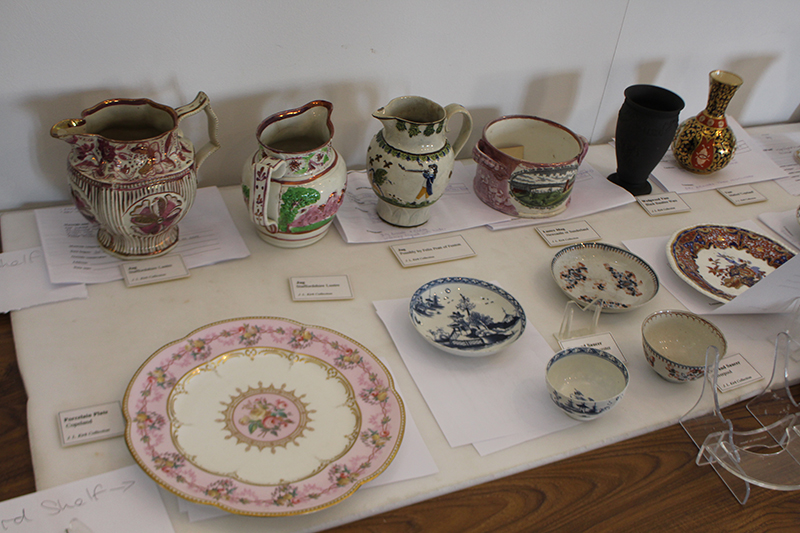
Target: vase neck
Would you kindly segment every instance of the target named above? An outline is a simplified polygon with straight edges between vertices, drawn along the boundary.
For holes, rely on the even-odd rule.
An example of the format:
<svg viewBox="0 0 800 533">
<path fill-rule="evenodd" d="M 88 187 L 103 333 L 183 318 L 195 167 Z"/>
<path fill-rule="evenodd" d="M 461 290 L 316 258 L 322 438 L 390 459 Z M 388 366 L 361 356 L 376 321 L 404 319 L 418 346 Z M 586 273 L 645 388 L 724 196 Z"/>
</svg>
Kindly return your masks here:
<svg viewBox="0 0 800 533">
<path fill-rule="evenodd" d="M 713 71 L 710 75 L 710 83 L 708 103 L 705 112 L 709 117 L 718 118 L 724 117 L 727 108 L 732 98 L 742 83 L 741 78 L 734 74 L 723 71 Z"/>
</svg>

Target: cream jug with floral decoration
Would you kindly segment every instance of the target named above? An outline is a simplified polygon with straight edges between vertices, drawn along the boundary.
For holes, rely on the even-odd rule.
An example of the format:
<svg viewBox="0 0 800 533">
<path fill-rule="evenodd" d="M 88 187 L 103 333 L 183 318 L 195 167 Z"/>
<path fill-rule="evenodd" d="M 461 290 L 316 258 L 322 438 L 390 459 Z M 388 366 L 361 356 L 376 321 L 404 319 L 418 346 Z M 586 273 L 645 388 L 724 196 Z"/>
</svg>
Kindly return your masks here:
<svg viewBox="0 0 800 533">
<path fill-rule="evenodd" d="M 472 130 L 472 118 L 468 111 L 460 104 L 450 104 L 445 107 L 425 98 L 416 96 L 403 96 L 394 99 L 374 113 L 374 117 L 382 122 L 383 128 L 373 138 L 367 150 L 367 164 L 368 178 L 378 198 L 377 213 L 384 221 L 397 226 L 410 227 L 421 225 L 428 221 L 431 207 L 443 194 L 452 173 L 455 158 L 466 142 Z M 460 130 L 452 147 L 445 136 L 450 119 L 457 113 L 463 116 Z"/>
<path fill-rule="evenodd" d="M 331 144 L 334 128 L 330 118 L 333 106 L 329 101 L 311 101 L 302 107 L 277 113 L 265 119 L 256 130 L 259 148 L 245 163 L 242 176 L 242 186 L 245 203 L 260 238 L 278 247 L 295 248 L 310 245 L 321 239 L 327 232 L 344 198 L 346 183 L 346 164 Z"/>
<path fill-rule="evenodd" d="M 192 206 L 197 188 L 197 171 L 206 157 L 219 148 L 216 136 L 218 122 L 206 94 L 201 91 L 192 103 L 175 109 L 144 99 L 116 99 L 104 101 L 82 112 L 81 118 L 62 120 L 51 127 L 51 135 L 72 145 L 68 160 L 69 181 L 74 202 L 83 216 L 98 225 L 97 239 L 105 252 L 122 259 L 143 259 L 167 253 L 177 244 L 179 236 L 178 224 Z M 196 153 L 190 140 L 184 136 L 179 127 L 181 120 L 202 110 L 207 114 L 209 141 Z"/>
</svg>

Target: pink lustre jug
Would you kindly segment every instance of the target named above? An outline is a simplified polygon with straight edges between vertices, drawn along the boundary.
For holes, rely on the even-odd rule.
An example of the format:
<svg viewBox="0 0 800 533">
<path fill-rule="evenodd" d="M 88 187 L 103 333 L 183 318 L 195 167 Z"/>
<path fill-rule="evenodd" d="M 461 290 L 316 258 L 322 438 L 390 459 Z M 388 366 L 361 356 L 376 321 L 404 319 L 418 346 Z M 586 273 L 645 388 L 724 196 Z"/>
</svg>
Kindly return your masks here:
<svg viewBox="0 0 800 533">
<path fill-rule="evenodd" d="M 346 164 L 331 144 L 334 132 L 333 125 L 330 118 L 333 106 L 329 101 L 311 101 L 302 107 L 277 113 L 265 119 L 257 128 L 258 150 L 244 164 L 242 179 L 244 200 L 260 237 L 265 241 L 278 247 L 297 248 L 315 243 L 326 234 L 344 198 L 346 183 Z"/>
<path fill-rule="evenodd" d="M 176 109 L 144 99 L 116 99 L 104 101 L 82 112 L 81 118 L 60 121 L 51 128 L 51 135 L 72 145 L 68 160 L 69 181 L 73 198 L 78 209 L 87 219 L 99 225 L 97 237 L 102 248 L 111 255 L 123 259 L 143 259 L 166 253 L 177 244 L 179 235 L 178 224 L 193 204 L 197 187 L 196 172 L 203 160 L 220 146 L 216 138 L 217 120 L 205 93 L 200 92 L 193 102 Z M 202 110 L 206 111 L 210 141 L 195 154 L 193 146 L 178 127 L 182 119 Z"/>
</svg>

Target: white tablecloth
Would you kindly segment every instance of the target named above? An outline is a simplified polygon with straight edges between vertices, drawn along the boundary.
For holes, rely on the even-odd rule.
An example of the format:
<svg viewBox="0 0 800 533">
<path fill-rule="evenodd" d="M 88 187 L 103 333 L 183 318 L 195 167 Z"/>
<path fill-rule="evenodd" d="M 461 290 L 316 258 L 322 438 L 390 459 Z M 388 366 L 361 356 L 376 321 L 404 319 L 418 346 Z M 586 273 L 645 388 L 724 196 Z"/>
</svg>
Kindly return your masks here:
<svg viewBox="0 0 800 533">
<path fill-rule="evenodd" d="M 245 259 L 191 270 L 191 278 L 129 289 L 121 281 L 89 286 L 89 299 L 56 303 L 14 312 L 12 322 L 18 361 L 29 398 L 28 409 L 29 432 L 37 487 L 43 489 L 134 463 L 121 437 L 63 449 L 59 443 L 56 415 L 59 411 L 121 399 L 133 372 L 159 347 L 208 323 L 234 317 L 277 316 L 331 328 L 359 341 L 389 364 L 404 393 L 404 397 L 440 470 L 437 475 L 360 491 L 338 505 L 311 515 L 274 519 L 228 516 L 192 524 L 177 509 L 176 496 L 163 494 L 176 531 L 262 531 L 265 526 L 274 532 L 320 530 L 534 467 L 673 424 L 694 405 L 700 391 L 700 382 L 677 386 L 662 380 L 649 368 L 641 352 L 640 324 L 646 315 L 660 309 L 682 307 L 665 289 L 644 307 L 629 313 L 600 316 L 600 331 L 611 331 L 628 361 L 631 379 L 624 401 L 604 417 L 481 458 L 472 446 L 449 447 L 370 302 L 407 297 L 423 283 L 441 276 L 466 276 L 495 281 L 510 289 L 523 306 L 530 321 L 554 348 L 566 298 L 551 278 L 550 261 L 557 249 L 549 248 L 532 227 L 493 232 L 483 227 L 460 232 L 478 255 L 469 259 L 404 269 L 385 243 L 346 245 L 334 229 L 320 242 L 304 249 L 278 249 L 259 240 L 245 213 L 239 187 L 222 188 L 222 195 L 252 255 Z M 668 235 L 680 228 L 699 223 L 729 223 L 756 218 L 760 212 L 791 210 L 800 202 L 773 182 L 754 184 L 769 202 L 735 207 L 715 190 L 683 196 L 693 211 L 651 218 L 636 203 L 585 218 L 607 243 L 620 245 L 623 240 L 655 235 Z M 729 353 L 742 353 L 767 379 L 772 369 L 772 340 L 780 324 L 771 317 L 714 317 L 729 341 Z M 288 281 L 290 276 L 349 275 L 356 296 L 354 300 L 319 302 L 292 302 Z M 33 211 L 22 211 L 3 214 L 1 226 L 4 250 L 15 250 L 39 245 Z M 587 160 L 605 176 L 616 170 L 613 147 L 592 145 Z M 759 392 L 765 381 L 721 395 L 726 405 Z M 539 384 L 540 394 L 546 394 L 545 383 Z M 800 126 L 780 126 L 795 132 Z"/>
</svg>

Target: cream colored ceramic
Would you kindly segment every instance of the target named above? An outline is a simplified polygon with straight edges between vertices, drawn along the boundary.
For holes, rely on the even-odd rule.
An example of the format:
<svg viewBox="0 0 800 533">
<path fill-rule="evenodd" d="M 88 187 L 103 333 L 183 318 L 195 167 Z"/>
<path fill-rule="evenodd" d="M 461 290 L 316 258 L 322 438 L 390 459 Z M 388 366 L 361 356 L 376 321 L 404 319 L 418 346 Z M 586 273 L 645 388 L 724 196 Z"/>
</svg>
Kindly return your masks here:
<svg viewBox="0 0 800 533">
<path fill-rule="evenodd" d="M 177 244 L 179 236 L 178 224 L 193 205 L 197 187 L 197 170 L 208 155 L 220 148 L 216 138 L 217 120 L 207 96 L 201 91 L 192 103 L 176 109 L 144 99 L 117 99 L 105 101 L 82 112 L 81 118 L 60 121 L 51 128 L 51 135 L 70 144 L 73 148 L 68 158 L 69 181 L 73 198 L 78 210 L 90 221 L 98 224 L 97 238 L 103 250 L 113 256 L 127 260 L 142 259 L 165 254 Z M 202 110 L 206 111 L 210 141 L 196 153 L 190 140 L 185 137 L 179 127 L 181 120 Z"/>
<path fill-rule="evenodd" d="M 560 124 L 537 117 L 520 115 L 502 117 L 491 122 L 484 128 L 482 137 L 473 149 L 473 157 L 477 164 L 474 186 L 476 195 L 486 204 L 501 212 L 514 216 L 533 218 L 548 217 L 562 213 L 567 208 L 579 166 L 588 151 L 588 141 Z"/>
<path fill-rule="evenodd" d="M 629 373 L 624 363 L 608 352 L 593 348 L 580 347 L 563 350 L 555 354 L 548 364 L 546 370 L 546 380 L 548 391 L 554 403 L 568 415 L 579 420 L 591 420 L 605 413 L 615 406 L 623 396 L 629 382 Z"/>
<path fill-rule="evenodd" d="M 242 176 L 243 196 L 260 238 L 278 247 L 297 248 L 313 244 L 325 236 L 344 198 L 347 175 L 346 164 L 332 146 L 334 128 L 330 118 L 333 106 L 329 101 L 312 101 L 302 107 L 278 113 L 267 118 L 259 125 L 257 132 L 259 148 L 245 163 Z"/>
<path fill-rule="evenodd" d="M 673 310 L 661 310 L 650 315 L 643 321 L 642 328 L 643 346 L 645 357 L 655 372 L 667 381 L 681 383 L 696 380 L 704 375 L 706 350 L 712 345 L 718 349 L 721 358 L 726 355 L 727 344 L 722 332 L 710 322 L 690 312 Z"/>
<path fill-rule="evenodd" d="M 426 98 L 415 96 L 403 96 L 394 99 L 385 106 L 376 111 L 373 116 L 382 122 L 383 129 L 374 136 L 369 145 L 367 153 L 367 168 L 369 181 L 378 197 L 377 212 L 381 219 L 396 226 L 409 227 L 424 224 L 429 218 L 432 205 L 443 195 L 452 174 L 454 160 L 465 144 L 472 130 L 472 117 L 462 105 L 450 104 L 444 107 Z M 461 127 L 452 147 L 446 137 L 449 121 L 456 113 L 463 116 Z"/>
</svg>

